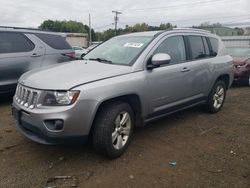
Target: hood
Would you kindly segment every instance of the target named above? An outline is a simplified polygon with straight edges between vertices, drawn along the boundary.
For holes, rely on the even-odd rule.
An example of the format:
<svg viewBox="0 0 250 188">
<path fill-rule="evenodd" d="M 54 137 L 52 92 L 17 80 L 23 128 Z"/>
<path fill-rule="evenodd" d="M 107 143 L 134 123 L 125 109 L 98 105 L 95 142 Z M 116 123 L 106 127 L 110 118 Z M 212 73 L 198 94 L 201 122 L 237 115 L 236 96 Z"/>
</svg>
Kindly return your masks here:
<svg viewBox="0 0 250 188">
<path fill-rule="evenodd" d="M 233 60 L 233 64 L 236 65 L 244 65 L 249 58 L 250 60 L 250 57 L 234 57 Z"/>
<path fill-rule="evenodd" d="M 46 67 L 30 71 L 26 73 L 19 79 L 19 83 L 29 87 L 38 89 L 57 90 L 67 90 L 78 85 L 79 85 L 99 80 L 130 73 L 132 68 L 129 66 L 116 65 L 101 63 L 94 61 L 86 61 L 80 60 L 82 61 L 76 61 L 59 64 Z"/>
</svg>

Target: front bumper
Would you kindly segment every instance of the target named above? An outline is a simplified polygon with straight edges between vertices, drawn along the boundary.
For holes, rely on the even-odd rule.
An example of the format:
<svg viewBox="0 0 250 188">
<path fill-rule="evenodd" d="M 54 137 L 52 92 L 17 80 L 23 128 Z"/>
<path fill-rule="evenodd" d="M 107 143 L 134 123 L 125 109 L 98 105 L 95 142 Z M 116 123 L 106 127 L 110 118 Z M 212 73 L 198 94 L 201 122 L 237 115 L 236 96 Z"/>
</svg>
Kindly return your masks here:
<svg viewBox="0 0 250 188">
<path fill-rule="evenodd" d="M 12 113 L 15 120 L 17 129 L 26 137 L 31 140 L 38 143 L 43 144 L 57 144 L 80 143 L 85 142 L 88 136 L 93 121 L 92 117 L 95 113 L 94 112 L 94 103 L 89 101 L 82 102 L 78 101 L 75 105 L 71 106 L 59 107 L 50 107 L 42 109 L 33 109 L 31 110 L 21 106 L 14 101 L 12 105 Z M 45 125 L 44 120 L 52 120 L 54 119 L 60 119 L 64 121 L 64 125 L 62 130 L 58 131 L 52 131 L 48 129 Z"/>
<path fill-rule="evenodd" d="M 241 68 L 236 68 L 235 66 L 234 71 L 234 84 L 250 84 L 250 71 L 249 69 L 245 67 Z"/>
</svg>

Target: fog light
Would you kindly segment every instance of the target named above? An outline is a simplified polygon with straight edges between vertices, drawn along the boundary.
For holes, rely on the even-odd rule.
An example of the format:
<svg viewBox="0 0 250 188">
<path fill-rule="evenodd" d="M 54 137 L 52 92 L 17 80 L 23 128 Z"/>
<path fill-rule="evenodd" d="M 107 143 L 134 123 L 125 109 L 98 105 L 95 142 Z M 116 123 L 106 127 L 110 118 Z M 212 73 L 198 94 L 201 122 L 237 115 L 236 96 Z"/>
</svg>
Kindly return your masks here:
<svg viewBox="0 0 250 188">
<path fill-rule="evenodd" d="M 47 129 L 51 131 L 60 131 L 62 130 L 64 125 L 64 121 L 62 120 L 45 120 L 44 123 Z"/>
</svg>

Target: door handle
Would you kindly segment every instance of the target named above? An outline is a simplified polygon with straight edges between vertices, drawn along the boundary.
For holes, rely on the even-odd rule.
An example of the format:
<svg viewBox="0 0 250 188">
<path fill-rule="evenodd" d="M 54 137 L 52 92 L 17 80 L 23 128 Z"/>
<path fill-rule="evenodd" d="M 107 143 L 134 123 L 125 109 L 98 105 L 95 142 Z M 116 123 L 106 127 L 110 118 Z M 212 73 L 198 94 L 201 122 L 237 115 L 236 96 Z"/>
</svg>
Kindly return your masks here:
<svg viewBox="0 0 250 188">
<path fill-rule="evenodd" d="M 183 72 L 189 72 L 191 70 L 189 68 L 185 67 L 180 71 Z"/>
<path fill-rule="evenodd" d="M 42 55 L 40 54 L 34 53 L 30 56 L 33 57 L 40 57 Z"/>
</svg>

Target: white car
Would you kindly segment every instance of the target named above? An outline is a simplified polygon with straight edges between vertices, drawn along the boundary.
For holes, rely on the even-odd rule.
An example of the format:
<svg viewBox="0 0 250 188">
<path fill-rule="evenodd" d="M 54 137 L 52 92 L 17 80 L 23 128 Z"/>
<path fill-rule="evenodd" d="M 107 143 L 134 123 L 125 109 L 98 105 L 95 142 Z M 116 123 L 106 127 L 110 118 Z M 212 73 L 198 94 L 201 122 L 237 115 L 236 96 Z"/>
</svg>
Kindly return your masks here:
<svg viewBox="0 0 250 188">
<path fill-rule="evenodd" d="M 84 59 L 82 58 L 86 55 L 88 51 L 86 49 L 79 47 L 75 46 L 71 48 L 75 51 L 75 55 L 76 59 Z"/>
</svg>

